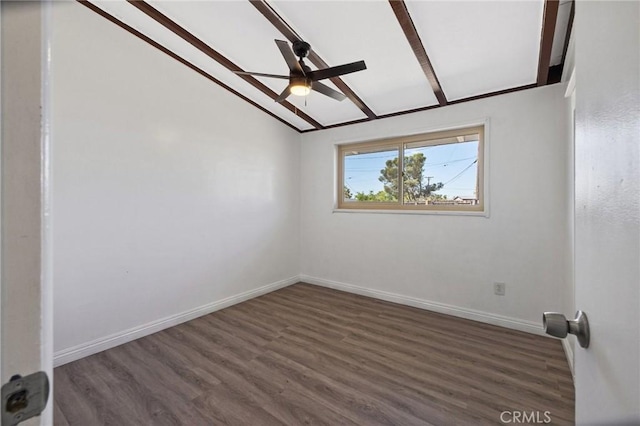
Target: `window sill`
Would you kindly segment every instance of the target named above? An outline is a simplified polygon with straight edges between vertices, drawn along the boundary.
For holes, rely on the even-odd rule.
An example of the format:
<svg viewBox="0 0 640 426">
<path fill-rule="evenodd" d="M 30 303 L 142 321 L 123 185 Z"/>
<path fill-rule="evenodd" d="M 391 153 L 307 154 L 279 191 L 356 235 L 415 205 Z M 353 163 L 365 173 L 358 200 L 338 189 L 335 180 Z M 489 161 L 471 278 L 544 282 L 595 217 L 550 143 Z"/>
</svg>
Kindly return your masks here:
<svg viewBox="0 0 640 426">
<path fill-rule="evenodd" d="M 432 210 L 409 210 L 391 209 L 387 210 L 379 209 L 352 209 L 334 208 L 332 212 L 335 213 L 354 213 L 358 214 L 362 213 L 375 214 L 390 214 L 413 215 L 436 215 L 459 216 L 476 216 L 488 218 L 490 217 L 488 211 L 454 211 Z"/>
</svg>

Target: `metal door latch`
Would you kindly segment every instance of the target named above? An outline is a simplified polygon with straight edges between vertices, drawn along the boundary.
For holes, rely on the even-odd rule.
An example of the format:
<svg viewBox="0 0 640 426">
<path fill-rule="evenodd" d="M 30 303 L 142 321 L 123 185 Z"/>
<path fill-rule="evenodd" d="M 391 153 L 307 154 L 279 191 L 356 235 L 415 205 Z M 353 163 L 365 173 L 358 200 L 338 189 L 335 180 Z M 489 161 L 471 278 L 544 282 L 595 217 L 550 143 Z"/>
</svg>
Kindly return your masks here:
<svg viewBox="0 0 640 426">
<path fill-rule="evenodd" d="M 3 385 L 1 390 L 2 404 L 2 426 L 14 426 L 30 418 L 40 415 L 46 406 L 49 394 L 49 381 L 46 373 L 40 371 L 24 377 L 15 374 L 7 383 Z"/>
</svg>

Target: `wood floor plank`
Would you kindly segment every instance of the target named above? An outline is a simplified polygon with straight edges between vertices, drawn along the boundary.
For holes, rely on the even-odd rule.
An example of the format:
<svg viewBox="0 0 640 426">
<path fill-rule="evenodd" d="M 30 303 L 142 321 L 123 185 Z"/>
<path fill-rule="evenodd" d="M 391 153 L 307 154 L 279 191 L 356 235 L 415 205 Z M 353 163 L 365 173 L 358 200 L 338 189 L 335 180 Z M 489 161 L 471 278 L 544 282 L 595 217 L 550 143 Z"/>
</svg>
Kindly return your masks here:
<svg viewBox="0 0 640 426">
<path fill-rule="evenodd" d="M 339 357 L 333 357 L 323 352 L 314 350 L 312 346 L 304 346 L 284 338 L 271 344 L 270 348 L 278 354 L 294 361 L 320 374 L 326 374 L 343 387 L 352 391 L 356 390 L 360 392 L 364 391 L 379 403 L 383 401 L 413 417 L 412 422 L 416 419 L 431 419 L 437 423 L 445 422 L 447 415 L 447 408 L 452 406 L 454 411 L 467 408 L 462 399 L 456 399 L 446 392 L 434 391 L 426 387 L 418 390 L 407 386 L 398 381 L 388 380 L 384 377 L 373 374 L 362 374 L 365 370 L 356 368 L 351 364 L 343 362 Z"/>
<path fill-rule="evenodd" d="M 85 394 L 83 383 L 73 380 L 74 373 L 73 366 L 69 365 L 64 371 L 57 369 L 54 370 L 54 404 L 60 409 L 54 412 L 54 423 L 57 425 L 66 423 L 70 425 L 77 424 L 84 422 L 96 423 L 98 422 L 95 405 L 87 399 L 88 393 L 93 391 L 90 390 Z M 58 417 L 61 413 L 64 417 Z M 57 390 L 58 386 L 61 390 Z M 87 387 L 91 388 L 92 385 Z"/>
<path fill-rule="evenodd" d="M 69 422 L 68 422 L 59 405 L 55 400 L 53 403 L 54 415 L 55 421 L 54 426 L 69 426 Z"/>
<path fill-rule="evenodd" d="M 269 392 L 272 399 L 264 405 L 270 413 L 288 425 L 307 424 L 324 424 L 355 425 L 359 424 L 342 415 L 332 406 L 317 398 L 315 394 L 294 380 L 291 376 L 279 373 L 269 362 L 265 362 L 265 359 L 270 357 L 270 352 L 267 352 L 260 357 L 250 362 L 252 374 L 265 380 L 280 389 L 277 393 Z"/>
<path fill-rule="evenodd" d="M 333 378 L 313 370 L 291 358 L 286 355 L 270 351 L 268 356 L 261 357 L 259 361 L 265 363 L 274 372 L 286 377 L 286 381 L 296 392 L 313 396 L 316 401 L 349 418 L 360 424 L 374 425 L 391 424 L 430 424 L 426 420 L 417 418 L 394 407 L 374 397 L 366 392 L 356 390 L 340 383 Z"/>
<path fill-rule="evenodd" d="M 64 374 L 60 375 L 54 375 L 55 384 L 53 389 L 59 388 L 55 400 L 59 405 L 69 424 L 132 425 L 152 415 L 152 411 L 145 412 L 149 405 L 129 404 L 130 400 L 121 389 L 117 389 L 118 383 L 110 377 L 103 364 L 95 361 L 101 357 L 100 354 L 77 361 L 69 365 Z"/>
<path fill-rule="evenodd" d="M 114 398 L 111 404 L 107 392 L 104 396 L 105 403 L 127 416 L 127 421 L 120 424 L 138 424 L 142 421 L 159 425 L 174 425 L 181 424 L 183 414 L 186 421 L 191 420 L 189 411 L 182 405 L 174 406 L 163 390 L 160 384 L 154 381 L 150 381 L 146 375 L 141 374 L 132 367 L 128 361 L 119 354 L 116 348 L 101 353 L 95 356 L 99 362 L 94 368 L 98 374 L 104 377 L 108 376 L 113 384 L 109 389 Z"/>
<path fill-rule="evenodd" d="M 187 398 L 193 399 L 202 394 L 202 388 L 196 380 L 198 376 L 189 370 L 188 365 L 181 365 L 172 361 L 174 360 L 161 348 L 157 345 L 153 344 L 151 339 L 141 339 L 131 342 L 131 345 L 123 345 L 116 348 L 111 353 L 115 356 L 119 356 L 123 363 L 126 363 L 134 373 L 137 379 L 145 382 L 150 380 L 157 381 L 160 388 L 167 388 L 171 389 Z"/>
<path fill-rule="evenodd" d="M 545 393 L 555 391 L 557 386 L 556 380 L 545 380 L 544 376 L 522 370 L 522 364 L 510 365 L 497 361 L 492 357 L 484 354 L 477 350 L 469 351 L 473 348 L 457 348 L 427 341 L 418 342 L 407 339 L 393 338 L 389 336 L 375 334 L 370 330 L 366 330 L 366 332 L 352 335 L 345 339 L 345 342 L 357 342 L 365 345 L 377 345 L 386 351 L 391 350 L 399 354 L 403 354 L 408 357 L 418 357 L 427 352 L 431 354 L 430 358 L 438 363 L 439 367 L 448 366 L 457 371 L 466 372 L 470 374 L 476 374 L 487 379 L 498 378 L 510 382 L 517 382 L 528 389 L 534 391 L 538 390 Z"/>
<path fill-rule="evenodd" d="M 465 401 L 468 396 L 468 389 L 463 386 L 458 386 L 442 380 L 430 380 L 433 378 L 425 375 L 423 380 L 417 381 L 418 386 L 412 387 L 411 378 L 415 373 L 415 369 L 408 372 L 405 364 L 393 370 L 392 362 L 376 364 L 370 357 L 365 361 L 348 356 L 353 353 L 344 342 L 334 346 L 329 342 L 309 337 L 309 330 L 292 329 L 278 341 L 287 350 L 291 348 L 309 352 L 316 358 L 316 364 L 325 370 L 335 370 L 334 365 L 347 371 L 336 372 L 335 376 L 342 379 L 354 372 L 358 372 L 362 379 L 377 382 L 387 382 L 389 386 L 397 391 L 401 389 L 409 391 L 419 391 L 423 397 L 436 400 L 441 404 L 450 404 L 455 408 L 464 408 L 466 405 Z M 352 380 L 355 384 L 363 384 L 355 376 Z M 370 369 L 371 364 L 375 364 L 375 367 Z"/>
<path fill-rule="evenodd" d="M 259 405 L 258 402 L 242 391 L 232 390 L 223 386 L 217 386 L 202 396 L 194 400 L 193 404 L 197 411 L 203 413 L 216 416 L 211 419 L 217 424 L 253 425 L 276 426 L 280 426 L 284 424 Z"/>
<path fill-rule="evenodd" d="M 63 366 L 54 369 L 54 423 L 59 426 L 142 425 L 430 425 L 499 425 L 502 411 L 548 412 L 554 425 L 574 424 L 574 385 L 560 341 L 307 284 L 299 283 Z"/>
<path fill-rule="evenodd" d="M 378 383 L 385 381 L 393 383 L 400 383 L 405 390 L 414 392 L 422 396 L 421 404 L 426 404 L 431 400 L 435 400 L 443 408 L 456 413 L 455 417 L 459 419 L 463 417 L 465 412 L 459 410 L 464 409 L 460 404 L 466 404 L 470 399 L 475 399 L 477 403 L 491 405 L 497 400 L 524 407 L 528 404 L 521 399 L 514 399 L 509 387 L 505 386 L 504 393 L 496 395 L 486 391 L 486 384 L 482 393 L 476 393 L 473 397 L 469 395 L 469 391 L 476 388 L 477 383 L 484 382 L 483 378 L 474 377 L 473 372 L 462 374 L 454 372 L 446 376 L 439 375 L 440 364 L 434 368 L 417 359 L 409 361 L 405 360 L 399 364 L 394 364 L 394 357 L 382 358 L 378 363 L 376 357 L 369 351 L 365 349 L 358 354 L 361 358 L 360 366 L 352 364 L 350 360 L 344 358 L 340 351 L 332 353 L 327 344 L 317 344 L 317 342 L 307 342 L 309 347 L 326 354 L 337 355 L 335 363 L 348 363 L 353 370 L 360 371 L 362 376 L 372 378 Z M 293 334 L 287 334 L 284 338 L 288 346 L 294 346 L 299 343 L 306 343 Z M 458 397 L 458 404 L 451 404 L 451 397 Z M 359 353 L 351 348 L 347 352 L 351 354 Z M 466 415 L 473 417 L 478 413 L 470 412 Z M 467 421 L 469 425 L 476 421 Z M 425 369 L 430 373 L 424 374 Z"/>
<path fill-rule="evenodd" d="M 168 368 L 172 370 L 181 377 L 180 381 L 185 381 L 192 385 L 195 389 L 189 389 L 185 392 L 188 396 L 191 392 L 198 391 L 200 395 L 214 386 L 220 384 L 220 380 L 215 375 L 210 373 L 197 363 L 194 363 L 185 355 L 182 347 L 175 348 L 165 342 L 166 333 L 160 332 L 136 341 L 140 346 L 141 352 L 146 354 L 146 359 L 153 358 L 157 358 Z"/>
<path fill-rule="evenodd" d="M 351 336 L 344 341 L 360 346 L 363 350 L 373 353 L 383 354 L 388 358 L 394 358 L 410 365 L 416 360 L 423 358 L 431 359 L 438 368 L 453 368 L 453 375 L 455 375 L 455 369 L 459 371 L 457 376 L 472 378 L 476 385 L 488 390 L 501 393 L 503 398 L 510 399 L 515 396 L 519 399 L 525 401 L 530 398 L 535 401 L 552 402 L 557 406 L 566 404 L 559 397 L 559 393 L 553 390 L 531 389 L 531 384 L 526 381 L 518 380 L 482 365 L 482 361 L 470 362 L 444 357 L 433 351 L 426 357 L 417 351 L 395 345 L 382 346 L 382 341 L 374 342 L 379 345 L 373 349 L 371 340 L 361 339 Z M 416 370 L 422 370 L 422 365 L 415 365 Z M 450 366 L 453 361 L 454 365 Z"/>
</svg>

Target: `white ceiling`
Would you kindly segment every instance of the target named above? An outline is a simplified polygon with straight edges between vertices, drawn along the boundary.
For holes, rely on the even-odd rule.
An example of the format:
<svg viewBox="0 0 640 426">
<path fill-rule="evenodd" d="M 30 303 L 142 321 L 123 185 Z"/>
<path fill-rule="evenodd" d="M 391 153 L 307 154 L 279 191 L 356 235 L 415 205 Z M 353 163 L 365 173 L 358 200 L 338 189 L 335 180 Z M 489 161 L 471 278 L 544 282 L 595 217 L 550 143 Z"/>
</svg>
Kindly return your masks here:
<svg viewBox="0 0 640 426">
<path fill-rule="evenodd" d="M 405 1 L 407 8 L 448 102 L 536 83 L 544 5 L 544 0 L 526 1 Z M 365 59 L 367 70 L 343 76 L 342 79 L 377 116 L 438 105 L 435 95 L 388 1 L 277 1 L 268 3 L 300 37 L 311 44 L 312 48 L 330 67 Z M 148 0 L 150 5 L 246 71 L 252 71 L 288 75 L 288 69 L 274 41 L 287 39 L 248 1 L 168 1 Z M 301 118 L 129 3 L 119 1 L 91 1 L 94 5 L 172 51 L 301 131 L 313 129 L 313 125 Z M 348 99 L 339 102 L 313 91 L 308 97 L 289 96 L 289 102 L 324 126 L 366 119 L 367 115 Z M 571 2 L 567 1 L 560 4 L 551 58 L 551 66 L 561 62 Z M 279 95 L 289 81 L 259 77 L 259 81 Z M 338 90 L 329 80 L 322 80 L 327 85 Z"/>
<path fill-rule="evenodd" d="M 533 83 L 537 78 L 538 61 L 543 10 L 543 1 L 509 2 L 504 1 L 482 2 L 475 1 L 461 2 L 408 2 L 407 6 L 422 41 L 436 71 L 447 99 L 455 100 Z"/>
</svg>

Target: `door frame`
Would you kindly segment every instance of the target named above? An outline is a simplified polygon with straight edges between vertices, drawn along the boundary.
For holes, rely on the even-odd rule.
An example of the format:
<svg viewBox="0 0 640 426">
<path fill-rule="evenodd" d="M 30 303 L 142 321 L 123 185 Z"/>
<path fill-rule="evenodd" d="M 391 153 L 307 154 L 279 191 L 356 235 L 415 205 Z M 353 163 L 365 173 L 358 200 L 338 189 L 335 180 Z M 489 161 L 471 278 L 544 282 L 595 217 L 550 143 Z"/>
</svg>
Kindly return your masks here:
<svg viewBox="0 0 640 426">
<path fill-rule="evenodd" d="M 0 293 L 0 325 L 2 344 L 0 355 L 0 382 L 5 383 L 14 374 L 28 375 L 37 371 L 45 371 L 49 377 L 50 394 L 45 411 L 38 417 L 25 421 L 25 425 L 51 425 L 53 421 L 53 321 L 51 178 L 51 111 L 50 94 L 51 72 L 52 2 L 48 0 L 40 2 L 4 2 L 0 7 L 0 60 L 0 92 L 2 103 L 0 110 L 0 222 L 2 226 L 0 252 L 0 273 L 2 289 Z M 25 357 L 25 350 L 39 352 Z"/>
</svg>

